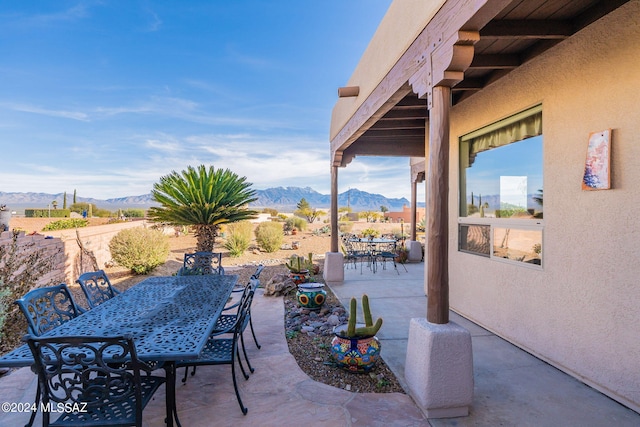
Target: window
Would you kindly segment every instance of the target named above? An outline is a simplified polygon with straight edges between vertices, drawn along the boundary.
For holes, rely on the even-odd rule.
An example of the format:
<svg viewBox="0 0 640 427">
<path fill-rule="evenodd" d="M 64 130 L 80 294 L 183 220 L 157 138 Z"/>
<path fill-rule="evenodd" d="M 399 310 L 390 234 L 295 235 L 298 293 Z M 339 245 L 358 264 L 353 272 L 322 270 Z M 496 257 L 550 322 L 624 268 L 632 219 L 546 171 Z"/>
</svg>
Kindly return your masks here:
<svg viewBox="0 0 640 427">
<path fill-rule="evenodd" d="M 541 106 L 537 106 L 466 135 L 460 138 L 459 247 L 460 251 L 512 262 L 542 266 L 543 201 L 542 116 Z"/>
</svg>

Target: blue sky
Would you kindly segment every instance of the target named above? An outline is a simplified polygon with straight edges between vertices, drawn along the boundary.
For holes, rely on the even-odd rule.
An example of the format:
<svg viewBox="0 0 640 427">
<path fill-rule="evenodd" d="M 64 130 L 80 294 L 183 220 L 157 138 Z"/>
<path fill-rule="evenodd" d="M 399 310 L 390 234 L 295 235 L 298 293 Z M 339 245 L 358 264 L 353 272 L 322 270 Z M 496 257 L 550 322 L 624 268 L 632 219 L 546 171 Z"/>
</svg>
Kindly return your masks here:
<svg viewBox="0 0 640 427">
<path fill-rule="evenodd" d="M 61 0 L 1 2 L 0 12 L 0 192 L 66 192 L 100 199 L 147 194 L 162 175 L 201 164 L 230 169 L 249 180 L 257 190 L 279 186 L 310 186 L 325 195 L 330 192 L 329 131 L 331 111 L 337 99 L 337 88 L 345 85 L 392 0 L 164 1 Z M 391 197 L 410 197 L 408 158 L 360 157 L 339 171 L 339 192 L 354 188 Z"/>
</svg>

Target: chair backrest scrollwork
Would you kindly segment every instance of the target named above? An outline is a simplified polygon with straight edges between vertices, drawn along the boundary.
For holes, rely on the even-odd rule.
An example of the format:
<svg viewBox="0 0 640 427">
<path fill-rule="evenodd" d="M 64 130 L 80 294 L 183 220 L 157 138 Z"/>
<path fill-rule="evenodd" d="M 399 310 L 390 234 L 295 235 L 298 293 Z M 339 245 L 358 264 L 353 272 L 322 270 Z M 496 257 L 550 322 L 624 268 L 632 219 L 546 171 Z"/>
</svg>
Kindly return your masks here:
<svg viewBox="0 0 640 427">
<path fill-rule="evenodd" d="M 30 334 L 37 336 L 41 335 L 80 315 L 82 312 L 76 304 L 65 283 L 59 285 L 35 289 L 29 292 L 14 302 L 19 306 L 27 321 Z"/>
</svg>

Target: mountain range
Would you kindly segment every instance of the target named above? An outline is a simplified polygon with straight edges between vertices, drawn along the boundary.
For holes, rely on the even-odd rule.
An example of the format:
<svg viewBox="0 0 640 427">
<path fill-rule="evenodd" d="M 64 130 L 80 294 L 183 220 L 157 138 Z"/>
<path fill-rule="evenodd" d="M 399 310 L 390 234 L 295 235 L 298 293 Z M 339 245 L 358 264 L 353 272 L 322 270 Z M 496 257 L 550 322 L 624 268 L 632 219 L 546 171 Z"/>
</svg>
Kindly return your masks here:
<svg viewBox="0 0 640 427">
<path fill-rule="evenodd" d="M 249 206 L 254 209 L 273 208 L 280 211 L 293 211 L 299 201 L 303 198 L 314 208 L 325 210 L 330 209 L 330 195 L 320 193 L 309 187 L 278 187 L 262 190 L 255 190 L 257 200 Z M 401 211 L 404 206 L 410 206 L 410 202 L 405 198 L 388 198 L 382 195 L 369 193 L 355 189 L 351 189 L 338 195 L 338 206 L 350 207 L 354 212 L 369 210 L 379 211 L 381 206 L 385 206 L 390 211 Z M 58 208 L 63 206 L 64 193 L 53 194 L 29 192 L 25 193 L 5 192 L 0 192 L 0 205 L 6 205 L 8 209 L 18 211 L 28 208 L 47 208 L 53 201 L 57 202 Z M 123 197 L 103 200 L 76 196 L 76 202 L 91 203 L 102 209 L 114 210 L 132 208 L 146 208 L 159 205 L 152 199 L 151 194 Z M 67 204 L 72 204 L 72 197 L 67 193 Z"/>
</svg>

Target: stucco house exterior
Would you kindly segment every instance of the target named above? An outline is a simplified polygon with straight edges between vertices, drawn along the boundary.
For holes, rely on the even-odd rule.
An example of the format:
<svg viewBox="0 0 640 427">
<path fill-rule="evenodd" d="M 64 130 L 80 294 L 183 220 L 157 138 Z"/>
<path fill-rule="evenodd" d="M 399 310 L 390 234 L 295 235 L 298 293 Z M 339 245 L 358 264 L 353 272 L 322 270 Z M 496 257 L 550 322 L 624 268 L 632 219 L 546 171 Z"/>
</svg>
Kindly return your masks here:
<svg viewBox="0 0 640 427">
<path fill-rule="evenodd" d="M 384 212 L 385 219 L 391 222 L 397 223 L 401 222 L 410 223 L 413 219 L 413 208 L 408 206 L 404 205 L 401 211 L 394 211 Z M 415 221 L 419 224 L 424 220 L 425 216 L 425 209 L 421 207 L 417 207 L 415 210 Z"/>
<path fill-rule="evenodd" d="M 335 105 L 331 121 L 332 223 L 337 228 L 337 186 L 339 170 L 361 155 L 405 155 L 412 174 L 411 186 L 426 185 L 426 218 L 425 291 L 428 296 L 427 323 L 447 325 L 449 308 L 640 413 L 640 223 L 636 216 L 640 211 L 640 60 L 640 1 L 554 0 L 394 0 Z M 335 228 L 330 255 L 339 258 Z"/>
</svg>

